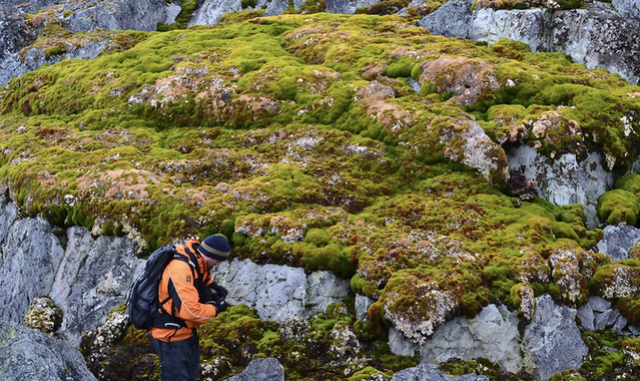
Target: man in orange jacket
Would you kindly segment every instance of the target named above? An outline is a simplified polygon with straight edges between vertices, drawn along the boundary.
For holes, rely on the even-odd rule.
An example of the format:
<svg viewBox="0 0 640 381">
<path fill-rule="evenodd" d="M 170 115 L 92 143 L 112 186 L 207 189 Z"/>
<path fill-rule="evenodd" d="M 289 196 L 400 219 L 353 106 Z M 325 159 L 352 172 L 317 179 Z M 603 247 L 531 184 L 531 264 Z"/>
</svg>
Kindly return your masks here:
<svg viewBox="0 0 640 381">
<path fill-rule="evenodd" d="M 195 239 L 188 240 L 185 245 L 176 245 L 176 252 L 186 258 L 174 259 L 165 267 L 158 291 L 161 310 L 160 318 L 154 319 L 154 326 L 150 331 L 154 339 L 153 345 L 160 358 L 162 381 L 197 381 L 200 355 L 199 341 L 196 328 L 225 310 L 227 306 L 224 298 L 227 292 L 224 288 L 213 283 L 210 270 L 227 259 L 231 250 L 226 237 L 219 235 L 208 236 L 201 244 Z M 219 295 L 214 301 L 202 300 L 202 293 L 210 287 Z"/>
</svg>

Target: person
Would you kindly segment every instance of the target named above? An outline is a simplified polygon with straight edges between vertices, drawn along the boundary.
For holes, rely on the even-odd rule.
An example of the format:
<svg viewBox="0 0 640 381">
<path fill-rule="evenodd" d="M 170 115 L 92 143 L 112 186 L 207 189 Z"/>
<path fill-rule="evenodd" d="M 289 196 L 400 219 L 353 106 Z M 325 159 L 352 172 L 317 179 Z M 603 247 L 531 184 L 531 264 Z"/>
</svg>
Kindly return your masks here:
<svg viewBox="0 0 640 381">
<path fill-rule="evenodd" d="M 154 319 L 154 324 L 150 331 L 153 338 L 153 346 L 161 361 L 161 381 L 197 381 L 200 351 L 197 327 L 226 310 L 226 303 L 224 299 L 227 293 L 226 289 L 212 282 L 211 269 L 228 259 L 231 249 L 226 237 L 221 235 L 208 236 L 202 243 L 190 238 L 184 245 L 175 245 L 176 254 L 186 257 L 171 260 L 164 270 L 158 292 L 161 312 Z"/>
</svg>

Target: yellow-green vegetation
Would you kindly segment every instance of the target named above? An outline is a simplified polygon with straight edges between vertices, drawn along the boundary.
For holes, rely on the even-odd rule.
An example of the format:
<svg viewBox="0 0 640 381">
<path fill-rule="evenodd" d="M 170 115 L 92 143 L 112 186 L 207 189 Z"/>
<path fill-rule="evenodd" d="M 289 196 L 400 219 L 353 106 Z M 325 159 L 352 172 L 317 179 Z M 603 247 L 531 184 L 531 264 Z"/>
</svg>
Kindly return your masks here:
<svg viewBox="0 0 640 381">
<path fill-rule="evenodd" d="M 615 184 L 615 189 L 607 192 L 599 197 L 598 202 L 598 212 L 601 219 L 611 225 L 617 225 L 622 222 L 632 226 L 636 224 L 640 211 L 640 174 L 629 173 L 618 180 Z"/>
<path fill-rule="evenodd" d="M 490 139 L 493 149 L 479 153 L 502 165 L 507 161 L 499 143 L 529 144 L 548 157 L 599 150 L 606 154 L 611 169 L 624 171 L 638 158 L 640 89 L 603 70 L 589 70 L 559 53 L 531 53 L 527 45 L 504 39 L 493 45 L 435 36 L 397 16 L 309 14 L 262 18 L 256 10 L 229 15 L 218 26 L 117 35 L 123 43 L 92 60 L 70 60 L 29 73 L 0 89 L 0 175 L 12 198 L 29 216 L 42 215 L 57 226 L 83 225 L 97 234 L 131 235 L 146 243 L 146 253 L 174 239 L 222 232 L 233 241 L 236 257 L 334 272 L 351 281 L 355 291 L 378 299 L 369 310 L 370 322 L 349 321 L 360 338 L 377 340 L 391 316 L 412 324 L 435 315 L 434 328 L 445 319 L 463 313 L 472 317 L 487 303 L 498 301 L 517 308 L 521 302 L 516 285 L 530 283 L 536 293 L 546 292 L 575 306 L 585 301 L 593 268 L 606 263 L 602 258 L 576 264 L 581 294 L 572 298 L 559 270 L 552 278 L 549 260 L 569 251 L 577 259 L 594 246 L 601 232 L 586 230 L 581 206 L 557 207 L 543 200 L 524 201 L 505 193 L 507 173 L 494 168 L 482 174 L 462 163 L 467 152 L 464 134 L 476 120 Z M 256 323 L 256 349 L 280 342 L 273 330 Z M 408 83 L 409 76 L 423 87 L 419 96 Z M 604 200 L 601 214 L 617 209 Z M 211 341 L 209 350 L 223 351 L 225 346 Z M 445 300 L 446 310 L 435 310 L 440 299 Z M 603 292 L 593 285 L 591 293 Z"/>
</svg>

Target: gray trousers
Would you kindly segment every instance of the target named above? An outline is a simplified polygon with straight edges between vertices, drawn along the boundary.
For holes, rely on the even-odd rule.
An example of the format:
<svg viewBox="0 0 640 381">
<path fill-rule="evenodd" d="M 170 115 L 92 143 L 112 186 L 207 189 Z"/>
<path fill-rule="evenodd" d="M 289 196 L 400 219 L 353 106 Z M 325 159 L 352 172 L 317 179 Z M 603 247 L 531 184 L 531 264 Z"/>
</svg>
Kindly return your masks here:
<svg viewBox="0 0 640 381">
<path fill-rule="evenodd" d="M 171 342 L 166 342 L 155 339 L 153 341 L 153 346 L 159 356 L 161 365 L 161 381 L 197 381 L 200 357 L 199 339 L 195 332 L 192 337 L 186 340 Z"/>
</svg>

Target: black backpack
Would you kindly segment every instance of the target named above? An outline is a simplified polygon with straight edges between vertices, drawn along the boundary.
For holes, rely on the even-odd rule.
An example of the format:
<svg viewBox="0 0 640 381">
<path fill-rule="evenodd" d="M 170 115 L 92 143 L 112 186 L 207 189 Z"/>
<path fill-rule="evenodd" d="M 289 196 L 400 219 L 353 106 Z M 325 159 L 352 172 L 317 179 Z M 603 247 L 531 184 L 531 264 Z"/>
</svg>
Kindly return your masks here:
<svg viewBox="0 0 640 381">
<path fill-rule="evenodd" d="M 134 281 L 128 292 L 125 311 L 134 327 L 138 329 L 150 330 L 153 327 L 168 328 L 186 327 L 184 320 L 175 317 L 167 313 L 159 313 L 160 307 L 158 293 L 159 285 L 165 268 L 171 261 L 175 259 L 183 261 L 189 264 L 194 273 L 197 266 L 197 262 L 191 253 L 187 251 L 189 256 L 193 258 L 188 259 L 177 252 L 173 246 L 169 245 L 164 245 L 152 253 L 146 264 L 144 272 L 141 276 Z"/>
</svg>

